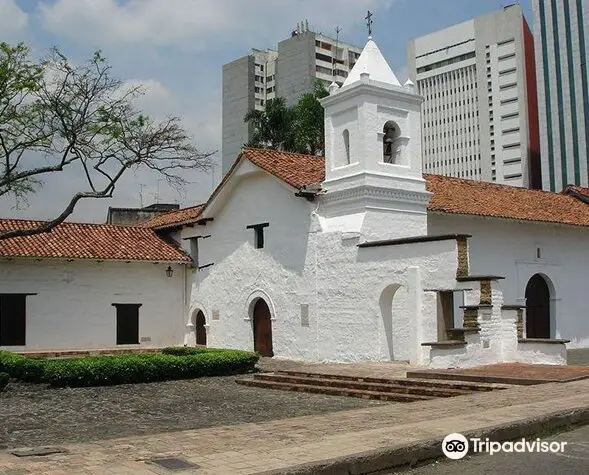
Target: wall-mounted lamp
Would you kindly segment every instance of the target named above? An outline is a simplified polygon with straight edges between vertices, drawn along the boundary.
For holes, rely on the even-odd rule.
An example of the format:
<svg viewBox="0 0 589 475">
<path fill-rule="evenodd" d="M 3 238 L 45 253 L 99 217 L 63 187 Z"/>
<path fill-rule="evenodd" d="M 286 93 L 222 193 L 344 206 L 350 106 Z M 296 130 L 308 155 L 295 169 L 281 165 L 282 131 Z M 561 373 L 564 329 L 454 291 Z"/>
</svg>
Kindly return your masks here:
<svg viewBox="0 0 589 475">
<path fill-rule="evenodd" d="M 168 278 L 172 277 L 174 271 L 173 270 L 171 266 L 168 266 L 166 270 L 165 271 L 166 275 Z"/>
</svg>

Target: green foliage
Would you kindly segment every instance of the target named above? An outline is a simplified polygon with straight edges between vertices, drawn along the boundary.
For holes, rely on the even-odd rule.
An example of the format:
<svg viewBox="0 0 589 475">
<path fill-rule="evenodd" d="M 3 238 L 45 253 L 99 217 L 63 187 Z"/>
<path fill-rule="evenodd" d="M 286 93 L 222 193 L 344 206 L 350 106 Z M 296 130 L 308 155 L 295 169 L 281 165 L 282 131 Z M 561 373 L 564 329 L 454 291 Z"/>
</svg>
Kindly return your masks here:
<svg viewBox="0 0 589 475">
<path fill-rule="evenodd" d="M 95 386 L 195 378 L 203 376 L 211 376 L 237 374 L 252 371 L 259 357 L 254 353 L 236 350 L 185 348 L 168 348 L 161 354 L 149 354 L 102 356 L 66 359 L 40 360 L 27 358 L 8 352 L 0 352 L 0 371 L 4 371 L 14 378 L 29 382 L 44 382 L 56 387 Z"/>
<path fill-rule="evenodd" d="M 292 146 L 291 142 L 292 138 L 291 134 L 293 121 L 292 110 L 287 107 L 286 102 L 283 98 L 275 98 L 267 101 L 264 111 L 254 110 L 250 111 L 244 118 L 245 122 L 250 122 L 254 128 L 252 139 L 248 145 L 254 147 L 277 149 L 284 149 Z"/>
<path fill-rule="evenodd" d="M 303 94 L 294 106 L 289 108 L 283 98 L 268 99 L 264 111 L 253 110 L 246 114 L 244 121 L 253 124 L 254 133 L 251 141 L 246 145 L 252 147 L 278 149 L 291 152 L 319 155 L 324 154 L 324 112 L 319 100 L 326 97 L 329 93 L 321 81 L 316 81 L 313 92 Z"/>
<path fill-rule="evenodd" d="M 0 372 L 8 373 L 10 376 L 16 379 L 27 382 L 41 382 L 43 379 L 43 360 L 32 359 L 7 351 L 0 351 Z"/>
<path fill-rule="evenodd" d="M 9 377 L 10 378 L 8 374 L 3 372 L 0 372 L 0 392 L 5 388 L 9 381 Z"/>
<path fill-rule="evenodd" d="M 33 192 L 40 182 L 32 176 L 26 176 L 21 179 L 17 178 L 21 170 L 18 163 L 10 163 L 7 159 L 8 152 L 15 154 L 22 153 L 16 142 L 26 142 L 32 150 L 47 142 L 39 124 L 45 118 L 35 103 L 30 98 L 40 90 L 44 69 L 42 64 L 35 63 L 30 57 L 30 49 L 23 43 L 12 46 L 4 42 L 0 42 L 0 136 L 2 147 L 0 153 L 0 179 L 1 177 L 0 194 L 10 194 L 20 199 Z"/>
<path fill-rule="evenodd" d="M 217 349 L 213 348 L 205 347 L 166 347 L 161 350 L 162 354 L 165 354 L 179 356 L 183 356 L 199 354 L 211 352 L 228 351 L 228 350 Z"/>
<path fill-rule="evenodd" d="M 299 99 L 298 103 L 294 106 L 293 111 L 294 120 L 293 126 L 295 141 L 294 151 L 314 155 L 322 155 L 324 152 L 324 111 L 319 100 L 325 97 L 329 94 L 322 82 L 317 81 L 313 92 L 304 94 Z"/>
</svg>

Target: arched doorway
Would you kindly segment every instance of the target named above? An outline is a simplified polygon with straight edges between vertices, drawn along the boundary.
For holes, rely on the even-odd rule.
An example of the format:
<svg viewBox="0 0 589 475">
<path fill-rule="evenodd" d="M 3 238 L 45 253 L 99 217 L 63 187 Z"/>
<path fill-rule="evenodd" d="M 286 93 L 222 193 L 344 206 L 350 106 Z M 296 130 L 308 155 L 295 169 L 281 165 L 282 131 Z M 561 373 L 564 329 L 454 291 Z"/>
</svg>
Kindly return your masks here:
<svg viewBox="0 0 589 475">
<path fill-rule="evenodd" d="M 207 344 L 206 324 L 206 320 L 203 311 L 199 310 L 196 316 L 195 322 L 196 340 L 196 344 L 199 345 L 206 346 Z"/>
<path fill-rule="evenodd" d="M 254 346 L 254 350 L 263 356 L 269 357 L 273 356 L 272 338 L 271 315 L 270 310 L 265 300 L 260 297 L 256 302 L 253 311 L 253 326 Z"/>
<path fill-rule="evenodd" d="M 526 338 L 551 338 L 550 325 L 550 290 L 548 284 L 543 276 L 539 274 L 534 274 L 527 283 L 525 294 L 526 302 Z"/>
<path fill-rule="evenodd" d="M 384 289 L 379 298 L 379 304 L 382 317 L 386 343 L 386 354 L 390 360 L 410 360 L 410 349 L 407 336 L 411 331 L 408 325 L 408 320 L 404 317 L 407 313 L 406 305 L 407 301 L 407 294 L 406 287 L 399 284 L 391 284 Z"/>
</svg>

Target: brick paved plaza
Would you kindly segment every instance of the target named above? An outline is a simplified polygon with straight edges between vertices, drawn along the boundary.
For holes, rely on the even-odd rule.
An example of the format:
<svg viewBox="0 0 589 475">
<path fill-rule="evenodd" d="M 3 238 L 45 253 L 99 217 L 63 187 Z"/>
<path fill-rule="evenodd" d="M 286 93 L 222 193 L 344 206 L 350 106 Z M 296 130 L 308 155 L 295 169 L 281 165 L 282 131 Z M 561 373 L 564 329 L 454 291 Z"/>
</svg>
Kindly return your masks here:
<svg viewBox="0 0 589 475">
<path fill-rule="evenodd" d="M 201 467 L 184 473 L 207 474 L 251 474 L 337 458 L 375 450 L 392 449 L 425 440 L 442 440 L 449 432 L 465 432 L 492 427 L 530 418 L 537 418 L 560 411 L 589 407 L 589 379 L 570 383 L 553 383 L 527 387 L 519 386 L 492 393 L 483 393 L 405 404 L 385 404 L 381 406 L 280 420 L 104 440 L 85 444 L 58 444 L 69 453 L 35 457 L 18 458 L 7 451 L 0 451 L 0 472 L 4 475 L 37 475 L 94 474 L 147 475 L 173 473 L 149 463 L 154 458 L 178 458 Z"/>
<path fill-rule="evenodd" d="M 586 409 L 589 405 L 589 380 L 528 386 L 514 386 L 505 390 L 411 403 L 381 403 L 356 399 L 249 388 L 235 384 L 233 376 L 185 381 L 94 388 L 50 389 L 15 385 L 0 396 L 1 445 L 0 475 L 125 474 L 164 474 L 173 472 L 152 463 L 153 459 L 168 458 L 176 459 L 198 466 L 180 473 L 211 474 L 251 474 L 346 457 L 376 450 L 391 450 L 424 440 L 441 439 L 449 432 L 477 430 L 553 414 L 559 411 Z M 261 361 L 261 367 L 266 370 L 286 369 L 348 374 L 401 377 L 412 367 L 401 364 L 373 363 L 365 365 L 313 365 L 275 360 Z M 15 449 L 48 447 L 63 449 L 67 452 L 42 456 L 18 457 L 11 453 Z"/>
<path fill-rule="evenodd" d="M 48 389 L 38 385 L 10 383 L 5 392 L 0 393 L 0 448 L 83 442 L 112 438 L 253 422 L 257 422 L 379 405 L 381 402 L 352 398 L 286 392 L 244 387 L 235 383 L 235 377 L 217 377 L 183 381 L 174 381 L 146 384 L 83 388 Z"/>
</svg>

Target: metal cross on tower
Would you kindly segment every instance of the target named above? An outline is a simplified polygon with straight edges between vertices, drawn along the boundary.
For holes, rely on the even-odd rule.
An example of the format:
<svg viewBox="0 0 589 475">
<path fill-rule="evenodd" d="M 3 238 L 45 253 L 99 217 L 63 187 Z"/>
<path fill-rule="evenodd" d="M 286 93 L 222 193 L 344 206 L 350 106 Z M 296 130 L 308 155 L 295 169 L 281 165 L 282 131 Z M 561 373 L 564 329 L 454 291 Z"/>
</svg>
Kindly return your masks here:
<svg viewBox="0 0 589 475">
<path fill-rule="evenodd" d="M 365 18 L 366 22 L 367 20 L 367 25 L 369 37 L 373 36 L 372 35 L 372 27 L 373 21 L 372 19 L 373 13 L 368 10 L 367 15 Z"/>
</svg>

